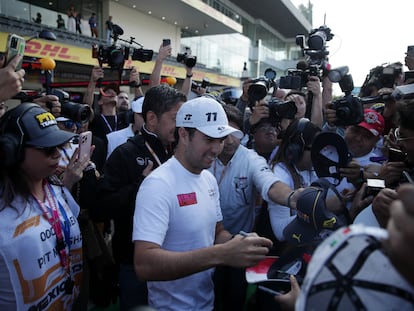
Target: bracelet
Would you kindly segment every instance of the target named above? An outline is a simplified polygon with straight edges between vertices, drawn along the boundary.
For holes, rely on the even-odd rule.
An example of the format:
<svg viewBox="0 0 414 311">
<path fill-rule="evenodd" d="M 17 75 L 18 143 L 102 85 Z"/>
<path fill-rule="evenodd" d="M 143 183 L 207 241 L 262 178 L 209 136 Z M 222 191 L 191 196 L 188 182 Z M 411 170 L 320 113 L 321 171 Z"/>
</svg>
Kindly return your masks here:
<svg viewBox="0 0 414 311">
<path fill-rule="evenodd" d="M 193 74 L 186 74 L 187 79 L 188 78 L 192 78 L 193 76 Z"/>
<path fill-rule="evenodd" d="M 287 198 L 286 206 L 290 208 L 291 208 L 291 198 L 295 192 L 296 191 L 291 191 Z"/>
<path fill-rule="evenodd" d="M 355 185 L 359 187 L 365 182 L 364 173 L 364 171 L 361 167 L 359 177 L 356 181 L 355 179 Z"/>
<path fill-rule="evenodd" d="M 141 81 L 140 83 L 136 83 L 136 81 L 131 81 L 130 83 L 130 87 L 134 88 L 138 88 L 142 86 L 142 85 Z"/>
</svg>

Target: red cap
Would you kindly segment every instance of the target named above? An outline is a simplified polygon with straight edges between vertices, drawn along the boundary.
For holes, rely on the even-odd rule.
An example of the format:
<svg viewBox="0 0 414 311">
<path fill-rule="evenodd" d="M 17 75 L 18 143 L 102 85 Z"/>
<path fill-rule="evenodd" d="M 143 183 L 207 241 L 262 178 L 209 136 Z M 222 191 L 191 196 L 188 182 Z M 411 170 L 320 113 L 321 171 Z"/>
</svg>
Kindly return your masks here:
<svg viewBox="0 0 414 311">
<path fill-rule="evenodd" d="M 363 127 L 370 131 L 374 136 L 378 136 L 383 134 L 384 128 L 384 119 L 382 115 L 376 111 L 375 110 L 366 108 L 365 110 L 364 108 L 364 120 L 358 124 L 358 126 Z"/>
</svg>

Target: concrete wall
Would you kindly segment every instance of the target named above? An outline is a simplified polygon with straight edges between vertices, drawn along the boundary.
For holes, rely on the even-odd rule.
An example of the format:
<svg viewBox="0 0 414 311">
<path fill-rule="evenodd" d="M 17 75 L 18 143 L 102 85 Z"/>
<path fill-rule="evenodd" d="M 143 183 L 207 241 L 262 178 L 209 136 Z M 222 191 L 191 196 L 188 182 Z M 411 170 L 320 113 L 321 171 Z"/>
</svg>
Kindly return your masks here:
<svg viewBox="0 0 414 311">
<path fill-rule="evenodd" d="M 180 29 L 174 25 L 168 24 L 147 14 L 144 14 L 134 9 L 123 6 L 111 1 L 109 4 L 109 11 L 113 18 L 113 23 L 119 25 L 124 31 L 124 35 L 120 37 L 125 40 L 129 40 L 131 36 L 135 38 L 135 41 L 143 45 L 145 49 L 151 49 L 158 53 L 163 38 L 170 38 L 173 50 L 173 55 L 176 55 L 180 47 L 180 38 L 181 36 Z"/>
</svg>

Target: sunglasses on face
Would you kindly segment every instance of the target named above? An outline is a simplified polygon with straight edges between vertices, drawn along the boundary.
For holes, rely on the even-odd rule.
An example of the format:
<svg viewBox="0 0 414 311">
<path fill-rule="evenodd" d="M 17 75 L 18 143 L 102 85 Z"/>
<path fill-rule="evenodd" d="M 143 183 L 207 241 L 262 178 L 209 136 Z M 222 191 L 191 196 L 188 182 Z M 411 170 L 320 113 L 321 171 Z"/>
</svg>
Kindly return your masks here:
<svg viewBox="0 0 414 311">
<path fill-rule="evenodd" d="M 71 120 L 67 120 L 62 122 L 64 124 L 65 128 L 70 129 L 72 129 L 75 124 L 76 126 L 77 127 L 75 128 L 80 129 L 82 125 L 81 124 L 80 122 L 76 122 Z"/>
</svg>

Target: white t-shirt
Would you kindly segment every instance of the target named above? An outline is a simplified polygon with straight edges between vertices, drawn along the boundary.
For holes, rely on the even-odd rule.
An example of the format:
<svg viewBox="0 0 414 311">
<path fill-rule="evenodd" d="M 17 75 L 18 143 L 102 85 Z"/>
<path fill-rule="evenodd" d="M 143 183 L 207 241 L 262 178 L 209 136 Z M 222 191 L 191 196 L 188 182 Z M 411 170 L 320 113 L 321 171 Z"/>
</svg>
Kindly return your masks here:
<svg viewBox="0 0 414 311">
<path fill-rule="evenodd" d="M 137 194 L 134 218 L 133 233 L 133 241 L 139 240 L 151 242 L 160 245 L 162 249 L 173 251 L 182 252 L 212 246 L 214 242 L 216 225 L 222 218 L 219 201 L 219 192 L 216 180 L 210 172 L 204 170 L 199 174 L 194 174 L 185 169 L 176 158 L 172 157 L 146 177 L 141 185 Z M 213 268 L 172 281 L 148 282 L 149 299 L 149 305 L 158 311 L 171 310 L 212 310 L 214 303 L 214 285 L 212 280 Z"/>
<path fill-rule="evenodd" d="M 223 223 L 226 230 L 233 234 L 237 234 L 241 230 L 246 232 L 250 232 L 254 226 L 257 192 L 264 200 L 269 201 L 268 192 L 271 186 L 278 180 L 274 175 L 268 166 L 265 159 L 252 150 L 240 145 L 236 151 L 232 158 L 225 167 L 218 158 L 208 170 L 216 177 L 219 184 L 220 196 L 220 204 L 223 216 Z"/>
<path fill-rule="evenodd" d="M 291 212 L 291 209 L 286 206 L 282 205 L 269 201 L 268 204 L 268 208 L 270 220 L 273 232 L 279 241 L 284 241 L 285 239 L 283 235 L 284 228 L 297 216 Z M 284 163 L 277 163 L 273 169 L 275 176 L 282 182 L 294 189 L 294 183 L 291 175 Z M 302 179 L 301 187 L 306 187 L 319 178 L 313 170 L 311 171 L 298 171 L 298 172 Z"/>
<path fill-rule="evenodd" d="M 134 124 L 130 124 L 129 126 L 123 129 L 112 132 L 106 135 L 108 143 L 107 146 L 107 158 L 110 158 L 109 157 L 114 150 L 116 148 L 127 141 L 129 137 L 130 138 L 134 136 L 134 133 L 132 129 L 133 125 Z"/>
<path fill-rule="evenodd" d="M 54 310 L 71 310 L 74 300 L 78 297 L 82 275 L 82 238 L 77 220 L 80 208 L 65 188 L 65 195 L 68 201 L 67 205 L 62 195 L 60 187 L 53 186 L 54 192 L 65 213 L 58 207 L 60 219 L 69 222 L 70 236 L 71 269 L 75 285 L 71 295 L 65 294 L 64 286 L 67 276 L 65 269 L 61 264 L 59 256 L 56 250 L 56 237 L 48 220 L 44 217 L 41 209 L 34 199 L 23 207 L 21 199 L 14 200 L 13 204 L 18 211 L 11 207 L 7 207 L 0 212 L 0 310 Z M 47 199 L 44 204 L 50 209 Z"/>
</svg>

